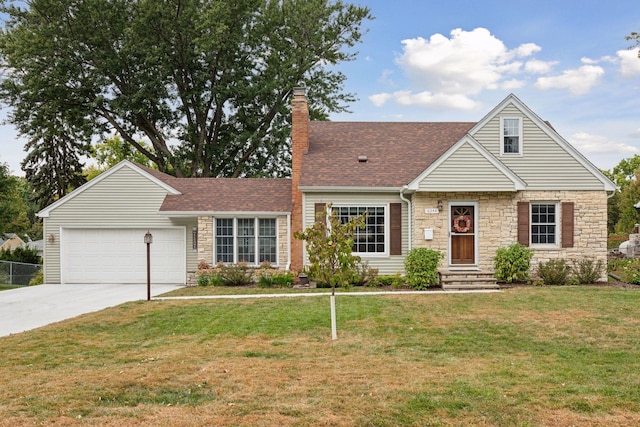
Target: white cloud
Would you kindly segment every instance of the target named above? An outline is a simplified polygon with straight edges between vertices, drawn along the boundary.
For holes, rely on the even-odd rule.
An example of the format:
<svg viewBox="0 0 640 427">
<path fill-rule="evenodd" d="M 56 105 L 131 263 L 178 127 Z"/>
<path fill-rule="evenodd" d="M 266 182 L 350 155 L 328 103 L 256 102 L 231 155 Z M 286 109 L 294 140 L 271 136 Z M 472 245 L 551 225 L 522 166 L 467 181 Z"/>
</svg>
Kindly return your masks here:
<svg viewBox="0 0 640 427">
<path fill-rule="evenodd" d="M 631 78 L 640 76 L 640 59 L 638 56 L 638 48 L 630 50 L 623 50 L 617 51 L 617 55 L 620 61 L 620 71 L 623 76 Z"/>
<path fill-rule="evenodd" d="M 613 141 L 604 136 L 591 134 L 584 132 L 579 132 L 572 135 L 569 141 L 582 152 L 593 154 L 617 154 L 626 155 L 640 152 L 640 150 L 636 147 L 620 142 Z"/>
<path fill-rule="evenodd" d="M 417 88 L 415 92 L 399 91 L 392 94 L 376 94 L 369 98 L 376 105 L 381 105 L 392 98 L 404 105 L 416 105 L 462 109 L 468 110 L 476 107 L 478 103 L 470 98 L 484 90 L 522 87 L 525 83 L 508 77 L 522 72 L 523 63 L 513 59 L 527 57 L 542 49 L 534 43 L 527 43 L 510 50 L 497 38 L 484 28 L 477 28 L 471 31 L 456 29 L 452 30 L 449 38 L 441 34 L 434 34 L 428 39 L 419 37 L 402 41 L 403 53 L 395 60 L 411 80 L 412 84 Z"/>
<path fill-rule="evenodd" d="M 540 47 L 534 43 L 526 43 L 521 45 L 517 48 L 515 50 L 516 55 L 520 57 L 526 57 L 538 52 L 541 51 L 541 47 Z"/>
<path fill-rule="evenodd" d="M 525 71 L 534 74 L 545 74 L 551 71 L 554 65 L 558 63 L 557 61 L 544 61 L 533 59 L 526 62 L 525 67 Z"/>
<path fill-rule="evenodd" d="M 379 94 L 375 94 L 368 97 L 371 102 L 376 106 L 378 107 L 384 105 L 388 100 L 392 98 L 392 95 L 387 93 L 381 93 Z"/>
<path fill-rule="evenodd" d="M 582 95 L 588 92 L 597 84 L 604 73 L 603 67 L 592 65 L 584 65 L 577 69 L 566 70 L 560 75 L 548 77 L 541 77 L 537 79 L 535 86 L 539 89 L 543 90 L 554 89 L 566 89 L 571 93 L 575 95 Z"/>
<path fill-rule="evenodd" d="M 416 105 L 428 107 L 438 107 L 452 109 L 467 110 L 471 110 L 477 107 L 478 103 L 466 96 L 461 94 L 455 94 L 433 93 L 426 91 L 415 94 L 409 91 L 399 91 L 392 94 L 397 103 L 401 105 Z"/>
<path fill-rule="evenodd" d="M 524 86 L 525 85 L 525 81 L 516 79 L 512 79 L 510 80 L 504 81 L 501 85 L 501 89 L 506 90 L 511 90 L 518 89 Z"/>
</svg>

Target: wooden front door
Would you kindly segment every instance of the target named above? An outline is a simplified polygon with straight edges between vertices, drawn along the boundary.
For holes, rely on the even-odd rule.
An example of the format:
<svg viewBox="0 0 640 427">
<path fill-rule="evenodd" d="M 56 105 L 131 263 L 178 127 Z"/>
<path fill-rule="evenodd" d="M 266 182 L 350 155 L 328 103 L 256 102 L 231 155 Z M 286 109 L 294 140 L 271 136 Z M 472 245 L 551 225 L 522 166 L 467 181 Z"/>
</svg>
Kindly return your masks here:
<svg viewBox="0 0 640 427">
<path fill-rule="evenodd" d="M 470 205 L 466 206 L 450 206 L 450 230 L 451 234 L 450 249 L 451 264 L 456 265 L 475 264 L 475 223 L 474 206 Z"/>
</svg>

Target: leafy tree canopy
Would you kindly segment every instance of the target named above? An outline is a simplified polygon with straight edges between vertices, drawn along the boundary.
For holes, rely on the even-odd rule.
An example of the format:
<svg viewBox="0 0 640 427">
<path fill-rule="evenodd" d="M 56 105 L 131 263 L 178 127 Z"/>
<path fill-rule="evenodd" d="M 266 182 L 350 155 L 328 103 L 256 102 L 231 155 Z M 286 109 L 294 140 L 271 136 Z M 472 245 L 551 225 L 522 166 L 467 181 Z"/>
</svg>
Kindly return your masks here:
<svg viewBox="0 0 640 427">
<path fill-rule="evenodd" d="M 354 57 L 352 49 L 361 39 L 363 22 L 371 18 L 368 8 L 327 0 L 30 0 L 18 5 L 5 0 L 0 9 L 7 17 L 0 38 L 0 52 L 5 70 L 10 70 L 0 86 L 0 98 L 13 108 L 9 119 L 27 139 L 29 154 L 23 165 L 29 179 L 40 192 L 41 201 L 49 201 L 84 181 L 80 157 L 90 153 L 90 143 L 95 137 L 117 132 L 131 149 L 143 154 L 162 171 L 181 176 L 285 176 L 290 171 L 289 124 L 289 101 L 294 85 L 305 84 L 309 93 L 311 119 L 326 119 L 329 113 L 343 111 L 354 96 L 343 92 L 344 75 L 330 67 Z"/>
</svg>

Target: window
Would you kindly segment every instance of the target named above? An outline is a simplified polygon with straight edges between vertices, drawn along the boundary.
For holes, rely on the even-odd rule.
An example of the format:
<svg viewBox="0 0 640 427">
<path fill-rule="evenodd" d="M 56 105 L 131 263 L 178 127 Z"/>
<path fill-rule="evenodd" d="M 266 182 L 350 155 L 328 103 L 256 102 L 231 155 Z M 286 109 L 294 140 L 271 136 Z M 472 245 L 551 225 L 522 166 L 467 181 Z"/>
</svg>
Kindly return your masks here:
<svg viewBox="0 0 640 427">
<path fill-rule="evenodd" d="M 256 264 L 266 261 L 277 263 L 277 241 L 276 218 L 216 218 L 216 234 L 215 239 L 216 261 L 225 263 L 246 262 L 250 264 Z"/>
<path fill-rule="evenodd" d="M 275 263 L 277 258 L 276 231 L 276 224 L 275 219 L 259 219 L 259 250 L 260 262 L 267 261 Z"/>
<path fill-rule="evenodd" d="M 531 245 L 557 245 L 557 205 L 554 203 L 531 203 Z"/>
<path fill-rule="evenodd" d="M 233 223 L 233 219 L 227 218 L 216 219 L 216 254 L 218 262 L 228 263 L 232 263 L 234 262 Z"/>
<path fill-rule="evenodd" d="M 501 154 L 508 155 L 516 155 L 521 154 L 522 137 L 522 121 L 519 117 L 511 118 L 503 117 L 505 118 L 501 118 L 501 139 L 502 143 L 501 148 Z"/>
<path fill-rule="evenodd" d="M 381 206 L 333 206 L 335 210 L 343 223 L 347 222 L 353 217 L 357 217 L 366 212 L 365 227 L 357 229 L 354 238 L 353 252 L 359 253 L 376 254 L 382 254 L 386 252 L 385 231 L 385 207 Z"/>
</svg>

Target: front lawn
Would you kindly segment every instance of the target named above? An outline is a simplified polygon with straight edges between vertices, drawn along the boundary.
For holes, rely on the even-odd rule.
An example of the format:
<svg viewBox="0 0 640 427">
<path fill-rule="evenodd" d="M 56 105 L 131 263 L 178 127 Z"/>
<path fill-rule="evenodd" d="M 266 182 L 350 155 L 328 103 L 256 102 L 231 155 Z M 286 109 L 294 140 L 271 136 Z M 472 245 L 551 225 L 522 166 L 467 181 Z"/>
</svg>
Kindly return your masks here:
<svg viewBox="0 0 640 427">
<path fill-rule="evenodd" d="M 1 338 L 0 379 L 2 386 L 0 412 L 1 425 L 189 425 L 372 426 L 423 425 L 446 426 L 473 425 L 508 426 L 608 426 L 640 425 L 640 291 L 622 288 L 573 286 L 569 287 L 523 287 L 490 294 L 403 294 L 380 296 L 337 296 L 338 341 L 330 341 L 329 297 L 238 300 L 179 300 L 130 303 L 17 335 Z"/>
</svg>

